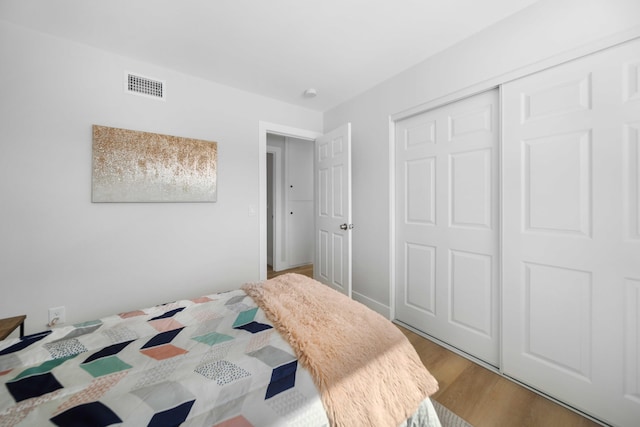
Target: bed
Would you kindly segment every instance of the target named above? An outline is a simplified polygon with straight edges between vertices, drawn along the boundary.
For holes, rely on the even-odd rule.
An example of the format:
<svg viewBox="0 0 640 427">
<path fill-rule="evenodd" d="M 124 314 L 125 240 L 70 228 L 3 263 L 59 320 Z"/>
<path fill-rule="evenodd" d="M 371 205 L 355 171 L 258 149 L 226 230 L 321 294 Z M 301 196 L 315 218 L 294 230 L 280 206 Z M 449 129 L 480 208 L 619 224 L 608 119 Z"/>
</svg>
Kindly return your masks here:
<svg viewBox="0 0 640 427">
<path fill-rule="evenodd" d="M 429 396 L 437 390 L 437 382 L 422 364 L 413 347 L 396 327 L 377 313 L 308 277 L 288 274 L 263 282 L 245 284 L 239 289 L 123 313 L 0 342 L 0 426 L 106 426 L 110 425 L 151 426 L 358 426 L 440 426 Z"/>
</svg>

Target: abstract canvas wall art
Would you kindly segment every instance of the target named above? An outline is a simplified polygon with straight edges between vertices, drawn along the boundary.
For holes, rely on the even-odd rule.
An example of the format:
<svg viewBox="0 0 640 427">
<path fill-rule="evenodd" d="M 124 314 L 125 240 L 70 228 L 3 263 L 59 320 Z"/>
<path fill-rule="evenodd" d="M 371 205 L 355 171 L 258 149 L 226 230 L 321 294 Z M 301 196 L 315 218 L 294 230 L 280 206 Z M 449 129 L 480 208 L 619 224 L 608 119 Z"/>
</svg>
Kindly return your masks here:
<svg viewBox="0 0 640 427">
<path fill-rule="evenodd" d="M 92 202 L 215 202 L 217 198 L 217 142 L 93 125 Z"/>
</svg>

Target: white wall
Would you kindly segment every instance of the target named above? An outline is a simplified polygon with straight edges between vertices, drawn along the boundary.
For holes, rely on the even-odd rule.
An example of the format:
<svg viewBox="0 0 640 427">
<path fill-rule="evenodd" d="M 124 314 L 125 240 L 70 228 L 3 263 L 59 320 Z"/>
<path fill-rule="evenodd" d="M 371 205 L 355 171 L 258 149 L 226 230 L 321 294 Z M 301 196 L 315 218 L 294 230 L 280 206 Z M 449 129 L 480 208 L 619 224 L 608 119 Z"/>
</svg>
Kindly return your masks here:
<svg viewBox="0 0 640 427">
<path fill-rule="evenodd" d="M 487 89 L 513 77 L 513 73 L 536 64 L 547 66 L 555 61 L 552 57 L 576 49 L 585 51 L 608 44 L 608 39 L 640 30 L 640 0 L 542 0 L 529 8 L 392 78 L 351 100 L 325 113 L 324 118 L 324 131 L 329 131 L 346 122 L 352 122 L 353 194 L 353 297 L 385 314 L 389 315 L 390 301 L 389 174 L 389 117 L 425 103 L 437 104 L 435 100 L 477 85 L 485 84 Z"/>
<path fill-rule="evenodd" d="M 286 172 L 285 195 L 287 206 L 285 213 L 286 221 L 287 247 L 287 260 L 290 267 L 295 267 L 314 263 L 314 235 L 314 141 L 286 137 Z"/>
<path fill-rule="evenodd" d="M 68 322 L 84 321 L 116 312 L 233 288 L 246 281 L 259 280 L 259 208 L 258 144 L 260 120 L 304 129 L 321 130 L 322 114 L 84 46 L 0 22 L 0 317 L 27 314 L 27 333 L 44 329 L 48 307 L 66 305 Z M 91 204 L 91 124 L 102 125 L 218 141 L 218 199 L 217 203 Z M 123 71 L 128 70 L 167 81 L 167 102 L 123 94 Z M 248 215 L 251 206 L 256 214 Z"/>
</svg>

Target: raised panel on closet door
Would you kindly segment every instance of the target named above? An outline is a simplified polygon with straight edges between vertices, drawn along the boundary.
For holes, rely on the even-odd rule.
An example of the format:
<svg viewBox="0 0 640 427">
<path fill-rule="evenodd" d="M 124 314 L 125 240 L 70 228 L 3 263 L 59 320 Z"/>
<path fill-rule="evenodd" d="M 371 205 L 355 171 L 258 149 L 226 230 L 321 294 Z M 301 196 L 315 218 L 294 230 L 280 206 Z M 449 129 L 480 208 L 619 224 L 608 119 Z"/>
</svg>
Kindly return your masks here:
<svg viewBox="0 0 640 427">
<path fill-rule="evenodd" d="M 625 340 L 626 344 L 625 349 L 625 358 L 626 364 L 625 369 L 626 377 L 625 375 L 624 394 L 631 400 L 640 403 L 640 279 L 625 279 L 626 302 L 625 313 L 626 333 Z"/>
<path fill-rule="evenodd" d="M 624 165 L 625 177 L 624 194 L 625 214 L 625 234 L 629 240 L 640 240 L 640 119 L 638 122 L 625 124 L 624 129 L 624 156 L 627 160 Z"/>
<path fill-rule="evenodd" d="M 557 233 L 591 236 L 591 131 L 580 130 L 576 132 L 558 134 L 554 133 L 522 141 L 523 169 L 523 187 L 525 228 L 528 232 Z"/>
<path fill-rule="evenodd" d="M 494 208 L 492 203 L 495 196 L 492 186 L 493 167 L 495 167 L 492 160 L 493 148 L 480 149 L 451 154 L 449 166 L 450 176 L 449 180 L 450 184 L 450 223 L 452 227 L 475 227 L 487 229 L 492 229 L 492 215 Z"/>
<path fill-rule="evenodd" d="M 395 241 L 396 265 L 396 318 L 493 365 L 498 366 L 498 168 L 498 92 L 493 90 L 396 122 L 396 207 Z"/>
<path fill-rule="evenodd" d="M 605 422 L 623 426 L 636 425 L 640 419 L 639 328 L 638 284 L 640 280 L 640 240 L 638 236 L 638 150 L 636 130 L 640 121 L 640 99 L 637 95 L 638 75 L 634 64 L 640 64 L 640 41 L 636 40 L 505 84 L 502 89 L 503 132 L 502 153 L 502 255 L 502 367 L 504 373 Z"/>
</svg>

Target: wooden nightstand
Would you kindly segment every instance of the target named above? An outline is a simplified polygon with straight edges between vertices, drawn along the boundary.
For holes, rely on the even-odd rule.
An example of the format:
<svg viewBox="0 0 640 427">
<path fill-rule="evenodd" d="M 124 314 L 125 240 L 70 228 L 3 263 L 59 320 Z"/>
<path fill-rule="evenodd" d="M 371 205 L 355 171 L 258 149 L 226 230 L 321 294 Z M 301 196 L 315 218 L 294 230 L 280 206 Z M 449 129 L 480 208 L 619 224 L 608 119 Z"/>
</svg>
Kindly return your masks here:
<svg viewBox="0 0 640 427">
<path fill-rule="evenodd" d="M 26 315 L 19 316 L 8 318 L 0 319 L 0 340 L 4 340 L 6 338 L 19 326 L 20 328 L 20 337 L 22 338 L 24 335 L 24 322 L 26 318 Z"/>
</svg>

